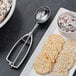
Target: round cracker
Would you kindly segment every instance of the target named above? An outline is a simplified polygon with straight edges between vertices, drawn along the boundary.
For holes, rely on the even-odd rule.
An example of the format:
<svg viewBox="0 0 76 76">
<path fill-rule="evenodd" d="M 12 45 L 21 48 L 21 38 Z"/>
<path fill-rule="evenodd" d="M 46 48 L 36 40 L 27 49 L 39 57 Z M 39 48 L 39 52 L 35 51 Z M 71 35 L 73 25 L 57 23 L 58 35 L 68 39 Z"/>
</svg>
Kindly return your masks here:
<svg viewBox="0 0 76 76">
<path fill-rule="evenodd" d="M 70 51 L 63 51 L 59 56 L 57 60 L 55 65 L 54 66 L 53 71 L 59 72 L 63 72 L 67 70 L 71 69 L 74 64 L 74 60 L 73 55 Z"/>
<path fill-rule="evenodd" d="M 50 48 L 52 44 L 56 49 L 57 47 L 57 49 L 60 53 L 63 47 L 64 40 L 60 35 L 56 34 L 53 34 L 49 36 L 44 46 L 45 47 L 49 46 Z"/>
<path fill-rule="evenodd" d="M 34 68 L 37 73 L 41 74 L 45 74 L 49 72 L 52 68 L 52 65 L 50 60 L 48 56 L 44 54 L 40 54 L 36 59 L 34 64 Z"/>
<path fill-rule="evenodd" d="M 64 45 L 63 50 L 64 51 L 70 51 L 74 54 L 74 58 L 76 62 L 76 40 L 74 39 L 68 39 Z"/>
<path fill-rule="evenodd" d="M 52 46 L 52 47 L 47 50 L 46 50 L 42 52 L 47 55 L 50 59 L 52 63 L 55 63 L 57 58 L 58 58 L 59 53 L 56 48 Z"/>
</svg>

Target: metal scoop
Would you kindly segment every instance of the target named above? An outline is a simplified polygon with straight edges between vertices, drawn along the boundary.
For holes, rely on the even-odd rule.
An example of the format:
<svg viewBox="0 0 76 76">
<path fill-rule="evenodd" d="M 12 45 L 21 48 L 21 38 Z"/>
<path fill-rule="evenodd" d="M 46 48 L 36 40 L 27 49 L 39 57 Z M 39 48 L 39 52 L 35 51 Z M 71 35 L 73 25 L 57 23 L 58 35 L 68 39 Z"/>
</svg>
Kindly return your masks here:
<svg viewBox="0 0 76 76">
<path fill-rule="evenodd" d="M 30 49 L 32 45 L 33 39 L 33 33 L 35 30 L 39 25 L 39 23 L 45 23 L 50 17 L 50 13 L 51 15 L 50 11 L 51 12 L 49 7 L 45 6 L 42 7 L 38 9 L 37 10 L 35 14 L 35 19 L 36 23 L 34 27 L 31 32 L 30 32 L 27 34 L 26 34 L 19 39 L 14 45 L 8 54 L 6 58 L 6 59 L 9 63 L 10 66 L 14 68 L 19 68 L 20 66 L 23 62 L 28 54 Z M 9 60 L 9 58 L 12 52 L 14 51 L 15 47 L 17 47 L 20 42 L 23 42 L 23 45 L 20 49 L 18 53 L 13 61 Z M 28 47 L 24 56 L 18 65 L 15 65 L 15 63 L 23 50 L 28 44 Z"/>
</svg>

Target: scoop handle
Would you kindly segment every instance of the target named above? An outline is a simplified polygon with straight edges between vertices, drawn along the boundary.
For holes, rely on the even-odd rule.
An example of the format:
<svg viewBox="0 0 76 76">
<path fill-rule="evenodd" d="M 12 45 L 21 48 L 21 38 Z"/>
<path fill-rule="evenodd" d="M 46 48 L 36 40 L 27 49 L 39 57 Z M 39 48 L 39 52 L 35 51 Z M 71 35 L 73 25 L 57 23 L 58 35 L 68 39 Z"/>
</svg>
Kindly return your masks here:
<svg viewBox="0 0 76 76">
<path fill-rule="evenodd" d="M 27 34 L 25 35 L 18 40 L 14 45 L 8 54 L 6 58 L 7 62 L 9 62 L 9 65 L 14 68 L 19 68 L 19 67 L 23 62 L 28 54 L 31 47 L 32 46 L 33 36 L 29 34 Z M 14 61 L 10 61 L 9 58 L 12 52 L 14 51 L 15 47 L 17 47 L 17 46 L 22 40 L 24 43 L 19 52 L 15 58 Z M 26 53 L 18 65 L 15 65 L 15 63 L 18 58 L 26 45 L 28 42 L 30 38 L 30 41 L 29 46 Z M 27 37 L 26 41 L 25 38 L 25 37 Z"/>
</svg>

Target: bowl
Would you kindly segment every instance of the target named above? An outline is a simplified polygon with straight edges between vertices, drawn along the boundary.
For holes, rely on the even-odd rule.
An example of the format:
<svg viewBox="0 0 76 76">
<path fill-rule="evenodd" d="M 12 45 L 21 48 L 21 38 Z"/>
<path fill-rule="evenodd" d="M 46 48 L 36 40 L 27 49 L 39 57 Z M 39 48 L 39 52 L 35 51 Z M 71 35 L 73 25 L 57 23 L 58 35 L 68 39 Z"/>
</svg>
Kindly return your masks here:
<svg viewBox="0 0 76 76">
<path fill-rule="evenodd" d="M 12 5 L 7 15 L 4 19 L 0 24 L 0 28 L 4 26 L 9 20 L 13 14 L 15 9 L 16 4 L 16 0 L 12 0 Z"/>
<path fill-rule="evenodd" d="M 58 17 L 57 21 L 57 25 L 59 26 L 57 26 L 59 31 L 60 31 L 61 34 L 67 37 L 72 38 L 76 37 L 76 13 L 71 12 L 67 12 L 62 14 Z M 66 21 L 67 21 L 67 22 L 66 23 Z"/>
</svg>

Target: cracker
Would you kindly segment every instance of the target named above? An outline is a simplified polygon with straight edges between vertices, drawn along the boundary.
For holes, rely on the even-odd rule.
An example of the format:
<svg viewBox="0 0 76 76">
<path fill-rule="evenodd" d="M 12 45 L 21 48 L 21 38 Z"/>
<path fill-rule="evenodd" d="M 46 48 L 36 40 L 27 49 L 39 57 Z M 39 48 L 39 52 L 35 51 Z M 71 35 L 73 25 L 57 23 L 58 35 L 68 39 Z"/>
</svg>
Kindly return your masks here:
<svg viewBox="0 0 76 76">
<path fill-rule="evenodd" d="M 74 60 L 73 55 L 70 51 L 63 51 L 59 56 L 57 60 L 55 65 L 54 66 L 53 71 L 59 72 L 63 72 L 68 70 L 72 68 L 74 64 Z"/>
<path fill-rule="evenodd" d="M 65 48 L 61 51 L 71 51 L 69 52 L 73 53 L 75 63 L 76 61 L 76 46 L 68 46 L 64 47 Z"/>
<path fill-rule="evenodd" d="M 34 68 L 37 73 L 41 74 L 45 74 L 51 71 L 53 67 L 54 63 L 55 65 L 56 59 L 57 59 L 59 54 L 62 49 L 63 45 L 63 40 L 59 35 L 59 38 L 57 34 L 57 36 L 53 34 L 54 35 L 49 36 L 44 45 L 41 51 L 41 52 L 37 57 L 34 64 Z"/>
<path fill-rule="evenodd" d="M 49 72 L 52 68 L 52 65 L 50 60 L 48 56 L 44 54 L 40 53 L 42 54 L 38 54 L 40 55 L 36 58 L 34 65 L 34 68 L 37 73 L 41 74 L 45 74 Z"/>
<path fill-rule="evenodd" d="M 68 76 L 68 72 L 66 71 L 64 72 L 51 72 L 51 76 Z"/>
<path fill-rule="evenodd" d="M 58 52 L 56 48 L 52 47 L 53 48 L 48 48 L 48 50 L 41 51 L 41 52 L 36 59 L 34 64 L 34 68 L 37 73 L 41 74 L 45 74 L 51 71 L 53 67 L 53 65 L 54 65 L 56 60 L 58 56 Z"/>
<path fill-rule="evenodd" d="M 60 35 L 56 34 L 53 34 L 49 36 L 44 45 L 44 48 L 48 47 L 46 48 L 51 47 L 51 45 L 55 47 L 56 49 L 57 47 L 58 52 L 62 52 L 61 51 L 63 47 L 64 40 Z"/>
<path fill-rule="evenodd" d="M 70 52 L 74 54 L 74 58 L 76 62 L 76 40 L 74 39 L 69 39 L 69 41 L 68 39 L 64 45 L 63 50 L 64 51 L 72 51 Z"/>
<path fill-rule="evenodd" d="M 48 55 L 48 56 L 50 59 L 52 63 L 56 63 L 55 62 L 58 57 L 59 53 L 56 48 L 52 46 L 52 47 L 47 50 L 43 51 L 44 54 Z"/>
</svg>

